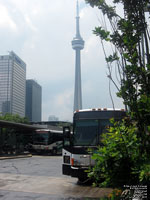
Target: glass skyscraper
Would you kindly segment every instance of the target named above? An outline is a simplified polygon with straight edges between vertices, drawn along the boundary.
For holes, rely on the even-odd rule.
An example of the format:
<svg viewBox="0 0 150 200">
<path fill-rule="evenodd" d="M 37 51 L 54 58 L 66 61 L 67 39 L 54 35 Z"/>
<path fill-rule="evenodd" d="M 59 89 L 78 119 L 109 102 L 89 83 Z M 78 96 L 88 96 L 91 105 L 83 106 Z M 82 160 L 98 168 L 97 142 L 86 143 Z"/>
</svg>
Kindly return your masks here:
<svg viewBox="0 0 150 200">
<path fill-rule="evenodd" d="M 26 77 L 26 65 L 23 60 L 21 60 L 12 50 L 8 55 L 0 56 L 0 114 L 1 112 L 3 116 L 5 113 L 18 114 L 22 117 L 26 116 L 25 115 L 25 91 L 26 83 L 25 85 Z"/>
<path fill-rule="evenodd" d="M 42 98 L 42 87 L 35 81 L 31 79 L 30 79 L 26 81 L 26 117 L 32 122 L 40 122 L 41 120 L 41 114 Z"/>
</svg>

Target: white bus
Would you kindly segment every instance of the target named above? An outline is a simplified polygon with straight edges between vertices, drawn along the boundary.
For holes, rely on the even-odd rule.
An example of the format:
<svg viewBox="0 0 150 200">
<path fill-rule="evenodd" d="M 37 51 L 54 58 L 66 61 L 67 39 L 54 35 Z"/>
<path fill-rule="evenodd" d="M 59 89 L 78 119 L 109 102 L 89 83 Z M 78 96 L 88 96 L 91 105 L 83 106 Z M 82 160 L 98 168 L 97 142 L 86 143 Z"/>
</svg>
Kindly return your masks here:
<svg viewBox="0 0 150 200">
<path fill-rule="evenodd" d="M 113 118 L 116 120 L 120 120 L 121 119 L 125 116 L 125 112 L 124 109 L 109 109 L 103 108 L 105 109 L 98 109 L 80 110 L 75 112 L 73 118 L 73 132 L 71 133 L 70 127 L 64 127 L 63 133 L 64 137 L 63 144 L 63 159 L 62 172 L 64 175 L 68 175 L 74 177 L 78 177 L 79 181 L 83 181 L 87 179 L 87 173 L 84 171 L 86 170 L 90 167 L 94 166 L 94 160 L 91 159 L 91 155 L 89 153 L 89 148 L 93 149 L 97 149 L 98 145 L 100 145 L 100 141 L 101 135 L 106 129 L 106 127 L 111 126 L 110 119 Z"/>
<path fill-rule="evenodd" d="M 63 131 L 59 131 L 47 129 L 41 129 L 34 131 L 34 132 L 32 136 L 32 144 L 30 144 L 30 151 L 38 153 L 46 153 L 57 154 L 59 152 L 60 154 L 62 147 L 63 135 Z"/>
</svg>

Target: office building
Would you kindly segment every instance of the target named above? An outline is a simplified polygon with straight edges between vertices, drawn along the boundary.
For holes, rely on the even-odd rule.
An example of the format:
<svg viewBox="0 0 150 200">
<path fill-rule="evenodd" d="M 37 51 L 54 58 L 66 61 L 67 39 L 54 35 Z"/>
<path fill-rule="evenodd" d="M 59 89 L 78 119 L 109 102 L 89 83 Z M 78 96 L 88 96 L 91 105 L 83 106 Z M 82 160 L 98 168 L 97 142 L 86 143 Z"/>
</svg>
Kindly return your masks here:
<svg viewBox="0 0 150 200">
<path fill-rule="evenodd" d="M 6 55 L 0 56 L 0 112 L 3 115 L 7 113 L 14 114 L 18 114 L 22 117 L 26 116 L 25 115 L 25 92 L 26 72 L 26 65 L 23 60 L 16 55 L 12 50 L 8 55 Z"/>
<path fill-rule="evenodd" d="M 42 89 L 40 85 L 35 81 L 31 79 L 30 79 L 26 81 L 26 117 L 32 122 L 40 122 L 41 120 L 41 114 L 42 98 Z"/>
<path fill-rule="evenodd" d="M 81 80 L 81 65 L 80 52 L 84 47 L 84 41 L 81 36 L 80 34 L 79 23 L 79 11 L 78 0 L 77 3 L 77 8 L 76 25 L 76 36 L 73 38 L 72 43 L 72 47 L 75 51 L 75 80 L 74 97 L 74 111 L 82 109 L 82 97 Z"/>
</svg>

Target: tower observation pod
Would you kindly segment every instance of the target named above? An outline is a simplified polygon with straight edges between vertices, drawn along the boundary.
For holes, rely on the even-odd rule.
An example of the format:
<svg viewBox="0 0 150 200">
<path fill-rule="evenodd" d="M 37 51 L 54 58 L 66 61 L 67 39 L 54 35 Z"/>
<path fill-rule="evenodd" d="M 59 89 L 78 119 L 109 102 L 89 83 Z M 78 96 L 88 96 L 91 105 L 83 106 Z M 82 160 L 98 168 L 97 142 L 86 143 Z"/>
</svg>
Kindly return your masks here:
<svg viewBox="0 0 150 200">
<path fill-rule="evenodd" d="M 82 109 L 82 97 L 81 80 L 81 65 L 80 52 L 84 47 L 84 41 L 81 36 L 80 34 L 79 19 L 80 19 L 79 14 L 79 7 L 78 0 L 77 1 L 77 9 L 76 13 L 77 11 L 76 22 L 76 36 L 73 38 L 72 43 L 72 47 L 75 51 L 75 80 L 74 97 L 74 111 Z"/>
</svg>

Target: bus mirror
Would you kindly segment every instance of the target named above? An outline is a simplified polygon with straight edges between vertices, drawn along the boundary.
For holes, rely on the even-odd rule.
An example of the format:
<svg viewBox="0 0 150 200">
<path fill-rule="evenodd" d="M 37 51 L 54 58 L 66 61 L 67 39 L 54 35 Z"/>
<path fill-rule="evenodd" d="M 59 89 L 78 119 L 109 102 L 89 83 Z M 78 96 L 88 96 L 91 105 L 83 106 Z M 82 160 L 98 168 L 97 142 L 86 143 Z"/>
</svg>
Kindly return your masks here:
<svg viewBox="0 0 150 200">
<path fill-rule="evenodd" d="M 70 138 L 70 127 L 63 127 L 63 132 L 64 138 Z"/>
</svg>

